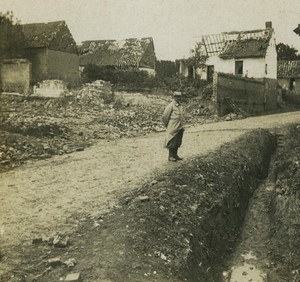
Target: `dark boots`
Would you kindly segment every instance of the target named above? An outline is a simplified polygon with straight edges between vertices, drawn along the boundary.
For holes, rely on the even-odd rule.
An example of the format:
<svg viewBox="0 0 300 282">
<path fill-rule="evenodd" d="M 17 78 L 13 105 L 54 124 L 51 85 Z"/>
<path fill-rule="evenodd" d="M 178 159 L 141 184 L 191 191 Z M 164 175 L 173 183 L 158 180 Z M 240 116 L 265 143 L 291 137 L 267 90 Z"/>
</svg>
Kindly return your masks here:
<svg viewBox="0 0 300 282">
<path fill-rule="evenodd" d="M 175 150 L 174 148 L 175 158 L 178 160 L 183 160 L 183 158 L 179 157 L 178 154 L 178 148 L 176 148 Z"/>
<path fill-rule="evenodd" d="M 178 148 L 169 148 L 169 155 L 168 160 L 171 161 L 175 162 L 184 159 L 180 157 L 178 155 Z"/>
<path fill-rule="evenodd" d="M 168 161 L 176 162 L 177 161 L 176 157 L 175 150 L 174 148 L 169 148 L 169 154 Z"/>
</svg>

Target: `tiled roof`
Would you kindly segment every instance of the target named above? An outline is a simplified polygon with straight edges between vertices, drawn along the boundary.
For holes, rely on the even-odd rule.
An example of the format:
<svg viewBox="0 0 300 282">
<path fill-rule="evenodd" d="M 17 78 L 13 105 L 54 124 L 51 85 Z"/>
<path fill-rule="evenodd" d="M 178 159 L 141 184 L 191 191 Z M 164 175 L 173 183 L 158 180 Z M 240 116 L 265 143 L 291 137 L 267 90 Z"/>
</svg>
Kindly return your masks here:
<svg viewBox="0 0 300 282">
<path fill-rule="evenodd" d="M 216 35 L 207 35 L 202 37 L 202 40 L 199 44 L 202 49 L 208 56 L 217 55 L 224 59 L 240 58 L 259 57 L 264 57 L 266 53 L 271 38 L 273 33 L 273 29 L 259 29 L 261 30 L 256 30 L 236 32 L 226 32 Z"/>
<path fill-rule="evenodd" d="M 25 48 L 33 48 L 48 47 L 53 50 L 64 51 L 72 53 L 78 53 L 76 43 L 73 38 L 65 22 L 66 21 L 55 21 L 57 22 L 25 24 L 21 26 L 25 37 Z"/>
<path fill-rule="evenodd" d="M 135 67 L 138 66 L 141 59 L 145 53 L 148 47 L 153 48 L 154 53 L 153 38 L 144 38 L 140 39 L 132 38 L 131 39 L 121 40 L 120 41 L 114 40 L 106 40 L 88 41 L 84 41 L 80 49 L 80 65 L 92 64 L 106 66 L 116 66 L 120 67 L 125 66 L 131 66 Z"/>
<path fill-rule="evenodd" d="M 282 78 L 300 77 L 300 60 L 295 60 L 297 61 L 278 61 L 277 66 L 277 77 Z"/>
</svg>

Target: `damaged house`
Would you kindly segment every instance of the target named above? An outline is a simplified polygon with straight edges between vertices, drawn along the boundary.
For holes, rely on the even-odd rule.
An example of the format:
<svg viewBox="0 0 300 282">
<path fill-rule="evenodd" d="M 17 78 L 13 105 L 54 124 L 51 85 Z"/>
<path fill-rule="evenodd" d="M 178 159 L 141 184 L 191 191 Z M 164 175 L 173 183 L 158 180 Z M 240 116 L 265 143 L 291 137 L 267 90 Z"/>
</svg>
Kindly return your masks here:
<svg viewBox="0 0 300 282">
<path fill-rule="evenodd" d="M 80 48 L 79 62 L 81 69 L 88 65 L 94 65 L 117 69 L 135 69 L 147 71 L 151 75 L 155 75 L 155 66 L 156 58 L 153 40 L 152 38 L 146 38 L 138 39 L 130 38 L 132 39 L 120 40 L 108 40 L 86 41 L 83 42 Z"/>
<path fill-rule="evenodd" d="M 235 32 L 226 32 L 219 34 L 202 36 L 201 41 L 197 43 L 194 52 L 194 56 L 188 60 L 182 60 L 180 66 L 180 73 L 186 77 L 190 76 L 194 77 L 198 76 L 202 79 L 208 80 L 212 79 L 213 71 L 217 72 L 231 74 L 243 77 L 260 78 L 268 78 L 277 79 L 277 58 L 275 37 L 271 22 L 267 22 L 265 29 Z"/>
<path fill-rule="evenodd" d="M 293 92 L 294 93 L 299 95 L 300 93 L 300 60 L 295 60 L 291 61 L 279 61 L 278 64 L 278 83 L 284 90 Z M 300 24 L 298 24 L 298 26 L 292 31 L 295 33 L 300 36 Z"/>
<path fill-rule="evenodd" d="M 69 29 L 64 21 L 55 21 L 57 22 L 25 24 L 21 26 L 25 37 L 25 44 L 24 57 L 30 61 L 32 65 L 32 82 L 34 84 L 43 80 L 54 79 L 62 80 L 68 84 L 76 84 L 79 80 L 79 58 L 76 43 Z"/>
<path fill-rule="evenodd" d="M 287 91 L 291 91 L 295 93 L 296 94 L 300 94 L 300 63 L 299 59 L 294 61 L 278 61 L 278 83 L 281 87 L 283 89 Z"/>
</svg>

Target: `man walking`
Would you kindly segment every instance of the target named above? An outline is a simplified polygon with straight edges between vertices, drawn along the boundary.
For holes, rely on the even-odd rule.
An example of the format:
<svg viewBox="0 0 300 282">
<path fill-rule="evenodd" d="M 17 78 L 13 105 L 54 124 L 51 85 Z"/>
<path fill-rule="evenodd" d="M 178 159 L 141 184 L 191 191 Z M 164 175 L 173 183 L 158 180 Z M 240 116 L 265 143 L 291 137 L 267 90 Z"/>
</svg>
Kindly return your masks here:
<svg viewBox="0 0 300 282">
<path fill-rule="evenodd" d="M 169 155 L 168 160 L 174 162 L 181 160 L 183 159 L 178 156 L 178 149 L 181 145 L 184 131 L 183 124 L 183 119 L 182 104 L 181 106 L 182 100 L 182 92 L 174 92 L 172 101 L 165 109 L 162 117 L 163 123 L 166 128 L 166 136 L 165 140 L 164 147 L 169 149 Z"/>
</svg>

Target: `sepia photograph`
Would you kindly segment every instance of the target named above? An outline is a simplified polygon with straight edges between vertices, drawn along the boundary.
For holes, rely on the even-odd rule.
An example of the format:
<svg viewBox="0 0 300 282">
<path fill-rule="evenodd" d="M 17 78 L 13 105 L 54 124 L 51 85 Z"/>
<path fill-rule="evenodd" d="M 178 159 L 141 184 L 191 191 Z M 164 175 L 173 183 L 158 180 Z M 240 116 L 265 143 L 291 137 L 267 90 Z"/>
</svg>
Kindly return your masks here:
<svg viewBox="0 0 300 282">
<path fill-rule="evenodd" d="M 0 282 L 227 282 L 300 282 L 300 0 L 294 0 L 82 0 L 0 0 Z"/>
</svg>

